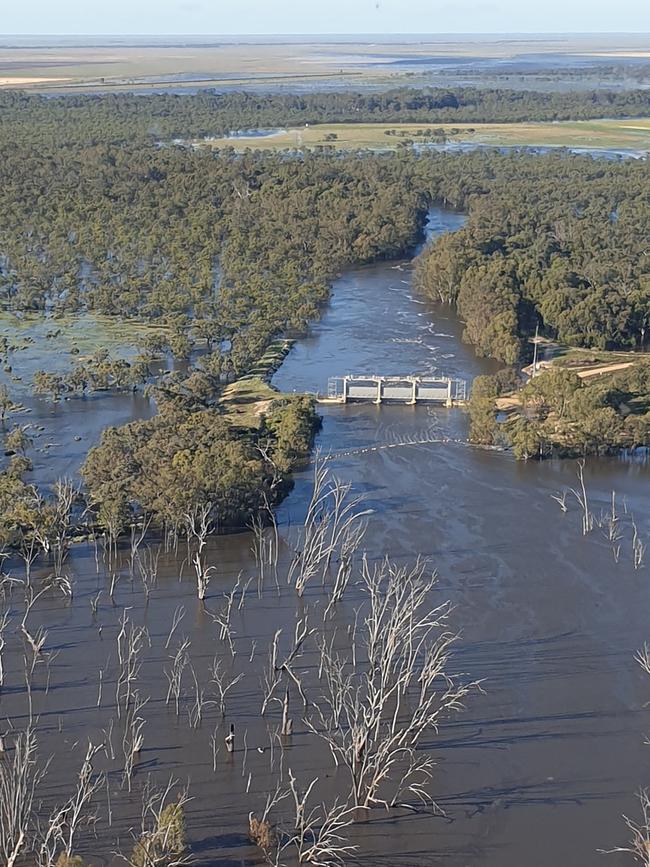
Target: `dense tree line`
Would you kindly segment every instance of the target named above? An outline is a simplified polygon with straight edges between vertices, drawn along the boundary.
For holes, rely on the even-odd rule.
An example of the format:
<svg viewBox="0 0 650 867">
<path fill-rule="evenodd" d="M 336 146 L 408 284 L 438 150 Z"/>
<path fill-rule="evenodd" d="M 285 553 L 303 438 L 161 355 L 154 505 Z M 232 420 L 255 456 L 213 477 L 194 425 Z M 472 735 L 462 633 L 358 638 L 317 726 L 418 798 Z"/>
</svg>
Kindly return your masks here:
<svg viewBox="0 0 650 867">
<path fill-rule="evenodd" d="M 231 156 L 147 146 L 49 149 L 37 147 L 0 149 L 0 250 L 4 256 L 0 284 L 0 301 L 13 310 L 63 312 L 82 310 L 166 320 L 173 332 L 172 352 L 181 357 L 188 354 L 188 330 L 217 346 L 227 346 L 229 371 L 239 375 L 261 356 L 271 336 L 279 332 L 302 331 L 328 296 L 327 281 L 346 265 L 404 253 L 417 241 L 426 208 L 426 194 L 420 190 L 404 191 L 400 166 L 385 161 L 356 158 L 341 162 L 335 156 L 289 161 L 278 155 Z"/>
<path fill-rule="evenodd" d="M 419 154 L 407 150 L 385 154 L 224 152 L 157 146 L 142 130 L 152 131 L 152 112 L 160 112 L 170 126 L 155 135 L 192 122 L 183 112 L 210 112 L 216 97 L 205 95 L 188 102 L 170 97 L 75 97 L 68 101 L 6 95 L 0 140 L 0 303 L 15 311 L 43 311 L 55 316 L 80 309 L 165 322 L 165 336 L 151 335 L 137 366 L 100 358 L 75 367 L 64 382 L 40 376 L 37 386 L 56 397 L 62 389 L 82 393 L 89 388 L 130 387 L 147 379 L 146 361 L 164 350 L 186 360 L 198 344 L 205 349 L 185 374 L 168 376 L 158 387 L 160 415 L 107 433 L 101 446 L 91 456 L 84 472 L 95 503 L 117 521 L 134 508 L 153 513 L 168 523 L 193 500 L 209 500 L 223 523 L 256 510 L 260 491 L 267 493 L 304 452 L 305 432 L 313 430 L 313 410 L 298 405 L 276 406 L 265 430 L 273 447 L 261 444 L 259 431 L 243 435 L 223 418 L 215 399 L 222 384 L 251 370 L 276 336 L 302 332 L 328 297 L 328 282 L 346 266 L 405 254 L 421 237 L 427 208 L 435 201 L 468 213 L 466 227 L 427 248 L 417 264 L 417 284 L 436 299 L 455 304 L 466 325 L 466 337 L 481 353 L 514 363 L 536 325 L 561 339 L 593 346 L 644 346 L 650 308 L 647 242 L 649 180 L 645 163 L 599 161 L 556 153 L 540 157 L 523 153 Z M 394 95 L 364 95 L 376 112 L 399 98 Z M 233 478 L 231 493 L 206 469 L 219 452 L 219 479 Z M 409 111 L 429 111 L 426 92 Z M 262 109 L 252 102 L 247 110 L 263 123 Z M 239 108 L 252 97 L 227 97 Z M 133 140 L 115 144 L 127 131 Z"/>
<path fill-rule="evenodd" d="M 650 93 L 643 89 L 626 91 L 548 92 L 455 87 L 414 89 L 402 88 L 379 92 L 327 92 L 303 94 L 265 94 L 201 92 L 195 95 L 155 94 L 144 96 L 125 93 L 94 95 L 68 95 L 63 98 L 54 98 L 14 91 L 0 92 L 0 143 L 28 143 L 36 138 L 51 144 L 74 146 L 107 143 L 131 143 L 135 140 L 168 141 L 172 139 L 224 135 L 233 130 L 337 122 L 401 122 L 470 123 L 493 122 L 573 120 L 606 117 L 646 117 L 650 111 Z"/>
<path fill-rule="evenodd" d="M 140 517 L 176 534 L 187 533 L 199 510 L 206 509 L 213 529 L 240 527 L 261 514 L 263 520 L 291 486 L 291 472 L 307 458 L 319 423 L 312 398 L 301 395 L 276 395 L 257 426 L 243 429 L 232 424 L 217 402 L 215 389 L 209 395 L 182 387 L 197 374 L 190 372 L 175 377 L 174 387 L 164 378 L 152 387 L 159 412 L 153 417 L 105 430 L 100 443 L 89 452 L 81 473 L 86 486 L 83 493 L 75 491 L 74 498 L 78 505 L 66 521 L 65 534 L 93 532 L 98 527 L 114 539 Z M 25 475 L 33 468 L 28 453 L 33 444 L 26 426 L 7 423 L 12 414 L 23 409 L 11 399 L 7 386 L 0 386 L 0 403 L 6 462 L 0 474 L 0 547 L 32 550 L 34 540 L 47 540 L 53 531 L 56 508 Z"/>
<path fill-rule="evenodd" d="M 512 388 L 512 374 L 506 370 L 495 376 L 480 376 L 475 381 L 470 402 L 471 440 L 485 445 L 508 444 L 518 459 L 540 459 L 556 455 L 565 456 L 600 455 L 650 444 L 650 361 L 641 360 L 630 368 L 589 381 L 581 379 L 574 370 L 564 367 L 554 367 L 535 376 L 518 393 L 520 409 L 505 420 L 499 419 L 496 400 Z"/>
<path fill-rule="evenodd" d="M 467 226 L 427 248 L 419 261 L 415 280 L 421 290 L 442 301 L 455 304 L 466 325 L 466 337 L 480 352 L 511 363 L 521 355 L 521 339 L 538 326 L 568 343 L 604 348 L 644 346 L 650 315 L 650 290 L 647 249 L 650 183 L 644 162 L 607 162 L 555 153 L 541 157 L 518 153 L 341 155 L 308 153 L 293 159 L 274 153 L 213 153 L 147 145 L 52 148 L 37 144 L 0 148 L 0 301 L 12 309 L 62 312 L 84 308 L 104 313 L 166 320 L 172 332 L 174 355 L 188 356 L 193 333 L 227 350 L 227 358 L 216 355 L 211 361 L 235 376 L 249 368 L 275 334 L 302 331 L 328 296 L 328 281 L 346 265 L 403 254 L 417 241 L 429 203 L 442 202 L 468 212 Z"/>
<path fill-rule="evenodd" d="M 516 67 L 494 68 L 489 70 L 489 78 L 499 81 L 516 79 L 525 80 L 532 86 L 539 82 L 555 82 L 559 83 L 576 82 L 580 85 L 584 86 L 585 81 L 597 81 L 602 85 L 605 81 L 609 87 L 629 87 L 631 82 L 641 85 L 646 83 L 650 77 L 650 64 L 636 58 L 630 62 L 610 64 L 600 61 L 592 65 L 579 64 L 574 66 L 566 66 L 539 68 Z"/>
<path fill-rule="evenodd" d="M 101 525 L 115 535 L 119 534 L 137 514 L 147 514 L 163 526 L 176 532 L 186 528 L 199 508 L 209 507 L 215 527 L 243 526 L 254 515 L 271 507 L 287 489 L 290 471 L 307 456 L 315 429 L 313 400 L 302 396 L 281 397 L 271 407 L 261 429 L 244 436 L 230 425 L 214 407 L 207 407 L 200 402 L 175 399 L 167 395 L 165 400 L 158 396 L 159 412 L 154 418 L 106 430 L 99 445 L 91 450 L 81 472 Z"/>
<path fill-rule="evenodd" d="M 522 338 L 533 333 L 536 327 L 569 344 L 604 349 L 645 347 L 650 319 L 650 264 L 647 253 L 650 212 L 650 179 L 645 162 L 608 163 L 591 159 L 572 159 L 560 154 L 537 157 L 492 154 L 464 157 L 462 174 L 452 170 L 445 186 L 452 186 L 446 200 L 468 211 L 469 220 L 461 230 L 446 236 L 424 250 L 417 263 L 416 286 L 435 299 L 455 305 L 466 324 L 465 337 L 482 354 L 513 364 L 522 354 Z"/>
</svg>

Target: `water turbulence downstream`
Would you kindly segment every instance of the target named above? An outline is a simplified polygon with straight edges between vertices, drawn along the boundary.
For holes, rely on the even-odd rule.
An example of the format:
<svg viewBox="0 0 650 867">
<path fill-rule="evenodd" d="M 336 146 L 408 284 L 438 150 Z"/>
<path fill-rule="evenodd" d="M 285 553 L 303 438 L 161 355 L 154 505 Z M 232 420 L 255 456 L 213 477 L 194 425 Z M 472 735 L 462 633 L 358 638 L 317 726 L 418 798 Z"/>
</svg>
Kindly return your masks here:
<svg viewBox="0 0 650 867">
<path fill-rule="evenodd" d="M 649 724 L 643 709 L 650 690 L 632 655 L 648 639 L 645 571 L 633 569 L 630 550 L 616 564 L 603 530 L 582 537 L 577 501 L 564 514 L 552 495 L 577 484 L 575 461 L 520 464 L 506 454 L 467 446 L 467 416 L 460 410 L 440 407 L 351 404 L 323 408 L 324 422 L 318 445 L 335 473 L 365 497 L 365 505 L 373 510 L 365 542 L 369 555 L 407 561 L 422 555 L 440 575 L 439 593 L 455 604 L 455 622 L 462 634 L 456 661 L 461 670 L 483 680 L 485 694 L 471 697 L 465 714 L 452 720 L 430 743 L 439 763 L 433 791 L 447 819 L 424 818 L 369 823 L 367 846 L 384 854 L 376 863 L 395 863 L 391 851 L 400 853 L 399 864 L 480 865 L 484 867 L 547 867 L 557 864 L 585 867 L 625 837 L 619 814 L 635 813 L 635 791 L 645 782 L 643 738 Z M 466 379 L 496 369 L 461 342 L 462 327 L 451 309 L 414 297 L 408 263 L 382 263 L 350 272 L 335 284 L 331 307 L 312 334 L 294 349 L 274 379 L 278 387 L 323 391 L 329 376 L 348 373 L 433 374 Z M 595 514 L 607 512 L 613 489 L 649 535 L 648 466 L 616 459 L 594 459 L 587 464 L 587 486 Z M 291 522 L 304 506 L 311 480 L 307 472 L 281 510 L 283 521 Z M 461 216 L 434 210 L 429 225 L 431 236 L 459 227 Z M 608 864 L 627 863 L 620 855 L 609 855 Z"/>
<path fill-rule="evenodd" d="M 466 710 L 427 734 L 418 747 L 436 762 L 431 790 L 441 810 L 376 809 L 358 814 L 350 832 L 362 865 L 473 867 L 592 867 L 599 850 L 624 840 L 620 812 L 635 812 L 634 792 L 644 783 L 644 735 L 650 728 L 645 705 L 650 689 L 632 656 L 649 636 L 646 573 L 632 566 L 627 535 L 616 563 L 606 534 L 597 528 L 583 537 L 578 506 L 569 495 L 565 513 L 551 495 L 576 485 L 575 461 L 519 465 L 507 454 L 469 447 L 463 410 L 441 406 L 360 403 L 322 407 L 323 426 L 317 442 L 322 462 L 361 499 L 368 527 L 363 542 L 370 568 L 387 558 L 407 568 L 420 556 L 440 577 L 431 595 L 431 607 L 452 601 L 451 625 L 462 634 L 452 657 L 452 670 L 483 685 L 468 697 Z M 319 580 L 311 582 L 300 599 L 286 581 L 314 481 L 314 465 L 304 469 L 278 513 L 278 568 L 259 573 L 251 550 L 262 543 L 255 533 L 216 537 L 206 549 L 214 570 L 204 606 L 199 604 L 184 541 L 176 551 L 154 546 L 156 580 L 146 587 L 126 547 L 120 559 L 105 567 L 91 545 L 76 547 L 68 563 L 76 589 L 71 601 L 47 595 L 25 621 L 31 635 L 47 629 L 46 652 L 37 661 L 30 695 L 24 683 L 20 615 L 6 634 L 2 715 L 23 727 L 31 710 L 38 718 L 41 755 L 52 756 L 46 797 L 54 801 L 68 797 L 88 738 L 104 745 L 111 800 L 111 830 L 100 824 L 83 850 L 107 853 L 117 834 L 126 850 L 140 809 L 138 789 L 147 774 L 192 781 L 186 822 L 196 864 L 229 866 L 261 863 L 248 838 L 248 813 L 263 810 L 265 799 L 289 769 L 304 786 L 317 778 L 316 796 L 331 803 L 346 790 L 345 770 L 335 767 L 326 744 L 306 729 L 301 698 L 291 686 L 292 735 L 281 737 L 284 685 L 273 693 L 261 717 L 261 684 L 276 677 L 268 655 L 278 629 L 278 661 L 290 650 L 296 630 L 315 627 L 329 601 Z M 388 262 L 350 271 L 334 284 L 331 305 L 309 335 L 294 347 L 273 380 L 282 390 L 326 392 L 328 377 L 349 373 L 394 376 L 441 376 L 469 380 L 495 366 L 475 357 L 453 312 L 414 296 L 409 262 Z M 650 533 L 647 466 L 612 458 L 587 463 L 586 482 L 594 516 L 610 508 L 612 488 L 644 537 Z M 124 718 L 119 718 L 119 647 L 134 639 L 142 642 L 135 705 L 144 736 L 131 781 L 123 777 L 118 758 L 125 747 Z M 325 622 L 343 652 L 363 591 L 355 582 Z M 293 664 L 296 677 L 318 695 L 318 655 L 309 641 Z M 431 236 L 459 227 L 463 217 L 436 209 L 428 222 Z M 223 748 L 230 724 L 235 724 L 235 751 Z M 220 707 L 216 682 L 233 685 Z M 181 664 L 183 686 L 177 702 L 173 678 Z M 616 854 L 607 863 L 624 865 Z"/>
</svg>

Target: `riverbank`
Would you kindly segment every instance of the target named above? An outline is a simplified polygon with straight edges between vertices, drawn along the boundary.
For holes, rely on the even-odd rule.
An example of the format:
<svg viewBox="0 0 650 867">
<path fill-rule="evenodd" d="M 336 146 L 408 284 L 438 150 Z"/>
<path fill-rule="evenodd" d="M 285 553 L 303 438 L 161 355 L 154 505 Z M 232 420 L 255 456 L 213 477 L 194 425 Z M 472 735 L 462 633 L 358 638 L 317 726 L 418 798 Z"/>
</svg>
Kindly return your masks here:
<svg viewBox="0 0 650 867">
<path fill-rule="evenodd" d="M 584 350 L 571 350 L 565 354 L 524 369 L 527 379 L 513 387 L 513 374 L 505 370 L 498 375 L 480 377 L 475 384 L 469 404 L 471 422 L 470 437 L 474 442 L 486 445 L 508 444 L 517 458 L 581 457 L 646 449 L 650 444 L 650 360 L 649 356 L 630 353 L 590 353 Z"/>
</svg>

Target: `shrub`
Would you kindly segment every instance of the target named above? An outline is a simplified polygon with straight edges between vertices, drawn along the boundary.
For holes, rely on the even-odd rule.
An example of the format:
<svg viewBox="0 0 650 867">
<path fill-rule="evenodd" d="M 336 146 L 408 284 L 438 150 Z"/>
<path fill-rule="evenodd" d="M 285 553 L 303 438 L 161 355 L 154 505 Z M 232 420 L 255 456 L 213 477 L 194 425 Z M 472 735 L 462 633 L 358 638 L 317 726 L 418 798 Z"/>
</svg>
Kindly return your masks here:
<svg viewBox="0 0 650 867">
<path fill-rule="evenodd" d="M 258 819 L 252 812 L 249 816 L 249 836 L 252 842 L 257 846 L 265 853 L 272 851 L 277 842 L 277 835 L 271 823 L 266 819 Z"/>
</svg>

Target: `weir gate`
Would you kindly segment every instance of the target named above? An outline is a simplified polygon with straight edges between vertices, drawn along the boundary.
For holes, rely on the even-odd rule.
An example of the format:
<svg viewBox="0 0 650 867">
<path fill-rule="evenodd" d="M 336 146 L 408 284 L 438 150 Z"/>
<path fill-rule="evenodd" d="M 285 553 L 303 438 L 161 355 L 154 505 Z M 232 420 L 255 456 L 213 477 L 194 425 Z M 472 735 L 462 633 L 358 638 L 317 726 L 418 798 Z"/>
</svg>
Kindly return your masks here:
<svg viewBox="0 0 650 867">
<path fill-rule="evenodd" d="M 329 378 L 327 402 L 336 403 L 344 403 L 356 401 L 379 403 L 392 402 L 408 404 L 431 403 L 451 406 L 466 402 L 467 396 L 467 385 L 465 380 L 444 377 L 422 376 L 388 376 L 366 375 L 348 375 Z"/>
</svg>

